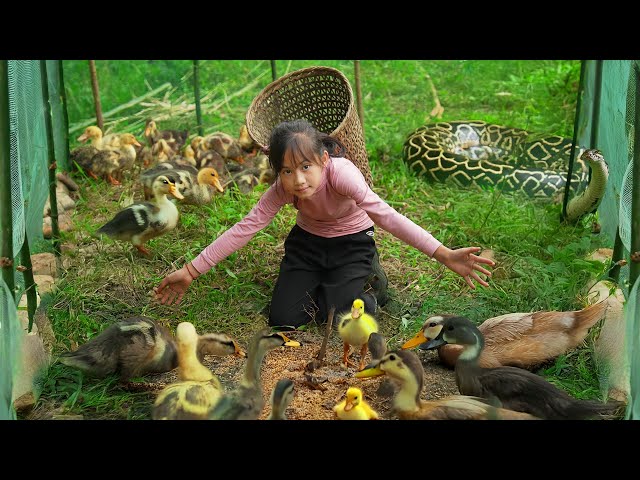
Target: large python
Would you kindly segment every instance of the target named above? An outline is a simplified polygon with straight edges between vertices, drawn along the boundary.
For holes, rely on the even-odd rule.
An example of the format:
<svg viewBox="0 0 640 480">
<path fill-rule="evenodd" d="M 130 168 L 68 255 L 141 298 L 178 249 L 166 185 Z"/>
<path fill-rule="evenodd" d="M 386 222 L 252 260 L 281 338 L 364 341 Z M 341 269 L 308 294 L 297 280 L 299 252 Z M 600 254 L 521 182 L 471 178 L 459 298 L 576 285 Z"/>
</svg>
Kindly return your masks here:
<svg viewBox="0 0 640 480">
<path fill-rule="evenodd" d="M 519 191 L 532 197 L 550 198 L 563 193 L 566 182 L 572 140 L 556 135 L 535 135 L 525 130 L 492 124 L 481 121 L 454 121 L 428 124 L 413 131 L 407 138 L 403 147 L 403 160 L 417 173 L 426 177 L 429 181 L 452 182 L 460 186 L 491 186 L 508 191 Z M 574 197 L 567 207 L 567 220 L 573 221 L 594 210 L 602 198 L 608 175 L 608 168 L 601 153 L 595 150 L 578 149 L 571 178 L 571 187 Z M 592 169 L 592 177 L 589 183 L 589 165 Z"/>
</svg>

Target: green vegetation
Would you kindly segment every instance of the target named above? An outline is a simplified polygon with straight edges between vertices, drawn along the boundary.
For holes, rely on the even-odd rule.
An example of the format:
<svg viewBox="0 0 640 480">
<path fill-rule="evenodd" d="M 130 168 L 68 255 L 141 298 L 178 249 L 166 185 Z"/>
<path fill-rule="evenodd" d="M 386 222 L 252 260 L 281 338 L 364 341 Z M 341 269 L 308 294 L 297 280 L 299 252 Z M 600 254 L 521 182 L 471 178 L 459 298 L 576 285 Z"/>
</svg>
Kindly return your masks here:
<svg viewBox="0 0 640 480">
<path fill-rule="evenodd" d="M 491 190 L 465 190 L 445 185 L 434 185 L 412 175 L 400 158 L 405 135 L 426 122 L 435 102 L 425 75 L 431 75 L 444 109 L 443 120 L 479 120 L 571 137 L 579 72 L 579 61 L 391 61 L 361 61 L 365 133 L 376 193 L 450 247 L 477 245 L 495 251 L 499 262 L 489 289 L 469 290 L 460 277 L 380 229 L 377 238 L 382 263 L 389 277 L 392 300 L 381 315 L 382 333 L 398 343 L 413 335 L 428 314 L 456 312 L 480 323 L 487 318 L 509 312 L 580 309 L 585 303 L 581 292 L 589 278 L 603 274 L 601 264 L 583 260 L 586 254 L 608 242 L 591 232 L 592 215 L 573 227 L 559 223 L 561 205 L 547 201 L 536 201 Z M 164 307 L 153 302 L 149 292 L 168 273 L 196 256 L 207 244 L 245 215 L 266 188 L 262 185 L 246 196 L 230 189 L 204 207 L 182 206 L 180 225 L 172 232 L 148 243 L 152 258 L 142 258 L 128 245 L 94 237 L 93 232 L 141 191 L 131 181 L 116 189 L 105 182 L 82 178 L 82 193 L 75 216 L 75 230 L 63 236 L 75 246 L 67 252 L 68 271 L 48 309 L 61 350 L 86 341 L 112 323 L 137 314 L 170 320 L 172 327 L 185 320 L 193 322 L 198 330 L 230 332 L 244 342 L 257 326 L 266 323 L 265 311 L 276 279 L 286 235 L 294 223 L 295 211 L 288 207 L 246 247 L 237 251 L 191 287 L 180 307 Z M 236 136 L 250 102 L 271 79 L 269 61 L 201 61 L 201 94 L 220 106 L 204 116 L 205 132 L 220 130 Z M 92 381 L 59 365 L 52 365 L 42 382 L 41 404 L 63 404 L 66 410 L 98 418 L 148 418 L 149 394 L 132 394 L 119 390 L 114 379 Z M 170 81 L 172 94 L 164 103 L 192 102 L 192 61 L 97 61 L 103 108 L 106 112 Z M 598 384 L 591 355 L 593 333 L 584 346 L 562 357 L 539 372 L 578 398 L 597 398 Z M 71 125 L 91 119 L 93 112 L 87 61 L 64 61 Z M 343 71 L 354 85 L 352 61 L 278 61 L 279 75 L 311 65 L 333 66 Z M 129 128 L 141 136 L 141 104 L 121 112 L 124 120 L 117 129 Z M 186 128 L 195 132 L 195 114 L 158 122 L 161 128 Z M 256 78 L 252 88 L 233 96 Z"/>
</svg>

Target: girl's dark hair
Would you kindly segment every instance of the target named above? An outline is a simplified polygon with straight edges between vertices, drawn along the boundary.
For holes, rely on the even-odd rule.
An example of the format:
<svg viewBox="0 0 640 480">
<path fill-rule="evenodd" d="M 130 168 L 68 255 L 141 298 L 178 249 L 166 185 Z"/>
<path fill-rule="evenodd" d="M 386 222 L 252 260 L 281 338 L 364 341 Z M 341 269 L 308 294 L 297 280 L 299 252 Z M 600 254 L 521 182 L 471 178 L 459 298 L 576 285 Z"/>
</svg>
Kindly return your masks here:
<svg viewBox="0 0 640 480">
<path fill-rule="evenodd" d="M 326 149 L 331 157 L 340 157 L 346 155 L 346 147 L 337 139 L 319 131 L 308 121 L 301 119 L 286 121 L 279 124 L 272 131 L 269 143 L 269 161 L 276 175 L 281 171 L 286 151 L 290 151 L 295 164 L 305 160 L 317 163 Z"/>
</svg>

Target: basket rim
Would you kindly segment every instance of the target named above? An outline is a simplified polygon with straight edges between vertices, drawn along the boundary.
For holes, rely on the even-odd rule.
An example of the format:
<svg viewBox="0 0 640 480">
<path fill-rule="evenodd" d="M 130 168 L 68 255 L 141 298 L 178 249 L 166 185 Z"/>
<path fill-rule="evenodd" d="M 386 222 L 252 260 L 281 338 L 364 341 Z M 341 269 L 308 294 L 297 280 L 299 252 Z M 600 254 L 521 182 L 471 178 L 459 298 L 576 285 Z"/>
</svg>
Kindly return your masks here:
<svg viewBox="0 0 640 480">
<path fill-rule="evenodd" d="M 311 66 L 296 70 L 291 72 L 273 81 L 263 88 L 254 98 L 250 104 L 245 115 L 245 123 L 250 136 L 261 148 L 268 148 L 268 145 L 263 144 L 254 137 L 251 126 L 250 118 L 255 110 L 259 99 L 261 100 L 269 95 L 274 91 L 282 84 L 289 80 L 292 76 L 296 76 L 302 73 L 313 71 L 315 70 L 321 72 L 330 73 L 338 78 L 346 85 L 349 96 L 349 104 L 343 119 L 340 123 L 329 135 L 333 135 L 336 131 L 340 130 L 353 113 L 354 107 L 354 99 L 353 90 L 349 81 L 345 74 L 337 68 L 325 66 Z"/>
</svg>

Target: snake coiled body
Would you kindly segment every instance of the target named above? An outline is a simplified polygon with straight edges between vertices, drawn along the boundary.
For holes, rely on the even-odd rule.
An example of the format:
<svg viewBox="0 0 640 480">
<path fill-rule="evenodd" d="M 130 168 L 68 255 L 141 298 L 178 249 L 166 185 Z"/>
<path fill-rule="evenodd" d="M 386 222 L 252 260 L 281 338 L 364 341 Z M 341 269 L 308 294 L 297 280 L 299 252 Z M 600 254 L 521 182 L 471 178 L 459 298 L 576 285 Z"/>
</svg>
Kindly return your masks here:
<svg viewBox="0 0 640 480">
<path fill-rule="evenodd" d="M 429 124 L 421 127 L 409 134 L 403 145 L 403 159 L 413 171 L 430 181 L 439 182 L 452 182 L 460 186 L 496 187 L 505 191 L 521 192 L 532 197 L 552 198 L 564 194 L 572 143 L 571 139 L 555 135 L 535 135 L 523 129 L 502 126 L 480 121 L 453 121 Z M 594 209 L 602 198 L 608 175 L 608 169 L 601 153 L 595 150 L 577 149 L 571 180 L 571 191 L 575 197 L 567 207 L 567 218 L 576 219 Z M 593 169 L 592 178 L 589 184 L 589 165 Z"/>
</svg>

